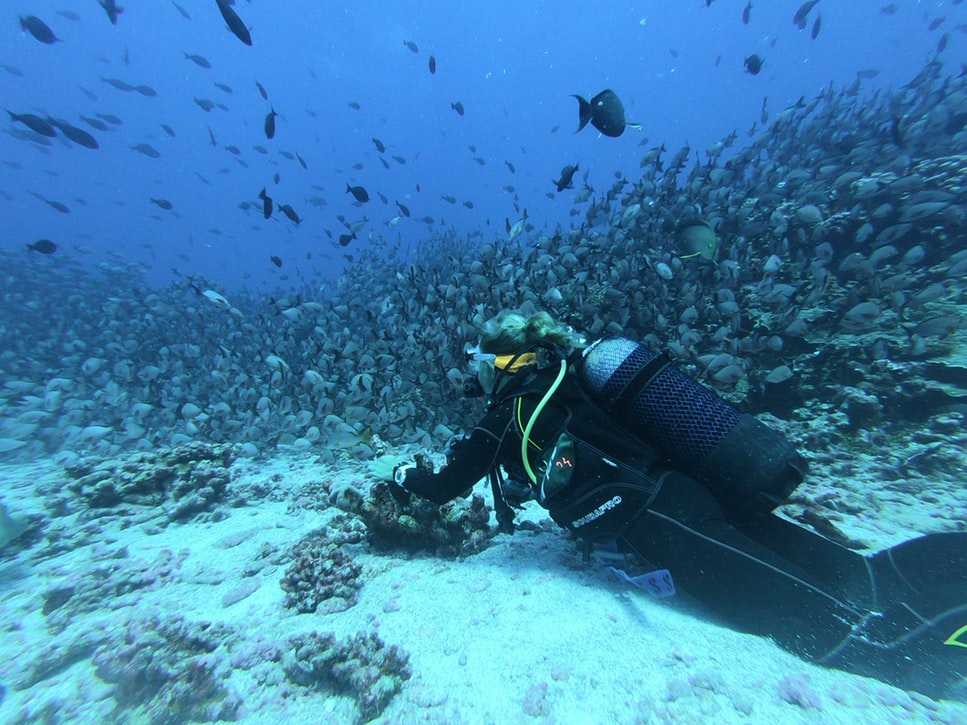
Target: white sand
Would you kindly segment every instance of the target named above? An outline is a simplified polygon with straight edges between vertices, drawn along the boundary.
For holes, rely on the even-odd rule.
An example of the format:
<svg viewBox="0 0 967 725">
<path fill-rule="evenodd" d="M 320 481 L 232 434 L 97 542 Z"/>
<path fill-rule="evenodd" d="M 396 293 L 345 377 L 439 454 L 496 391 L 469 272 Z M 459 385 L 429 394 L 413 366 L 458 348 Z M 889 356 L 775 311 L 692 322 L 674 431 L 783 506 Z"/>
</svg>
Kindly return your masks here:
<svg viewBox="0 0 967 725">
<path fill-rule="evenodd" d="M 909 695 L 879 682 L 806 664 L 765 639 L 733 632 L 691 615 L 678 602 L 661 603 L 617 583 L 599 567 L 585 565 L 560 529 L 499 535 L 484 552 L 464 560 L 359 553 L 364 583 L 356 606 L 337 614 L 298 614 L 284 607 L 280 579 L 285 566 L 267 567 L 250 579 L 260 586 L 249 596 L 225 608 L 222 597 L 243 582 L 242 571 L 267 543 L 284 550 L 325 521 L 329 512 L 288 511 L 286 502 L 264 500 L 243 508 L 225 508 L 229 518 L 216 523 L 173 524 L 150 536 L 145 531 L 151 524 L 123 528 L 119 519 L 103 519 L 82 532 L 71 515 L 49 524 L 67 531 L 74 548 L 40 563 L 29 563 L 33 548 L 2 562 L 0 593 L 0 682 L 6 687 L 0 722 L 40 721 L 43 712 L 56 713 L 51 722 L 107 722 L 114 704 L 109 685 L 100 681 L 88 656 L 26 689 L 13 688 L 44 649 L 97 629 L 112 630 L 131 617 L 153 611 L 227 624 L 238 629 L 233 653 L 260 642 L 284 644 L 289 636 L 315 629 L 343 636 L 376 627 L 384 641 L 408 651 L 413 675 L 377 721 L 403 723 L 849 723 L 967 723 L 967 706 Z M 164 549 L 185 557 L 172 582 L 105 601 L 102 608 L 77 618 L 63 633 L 51 635 L 42 611 L 44 590 L 72 574 L 87 572 L 95 556 L 127 547 L 126 567 L 136 560 L 154 561 Z M 351 722 L 358 712 L 352 699 L 288 684 L 278 663 L 262 662 L 247 670 L 234 668 L 227 682 L 243 697 L 243 723 Z M 279 457 L 269 462 L 237 462 L 235 486 L 282 476 L 276 486 L 293 491 L 311 479 L 358 480 L 359 464 L 325 470 L 304 459 Z M 64 474 L 53 464 L 0 467 L 2 497 L 18 512 L 42 509 L 36 486 L 63 486 Z M 795 705 L 780 698 L 781 680 L 802 677 L 813 706 Z M 239 532 L 252 532 L 240 544 L 224 549 L 224 539 Z M 528 518 L 542 519 L 541 509 L 528 509 Z M 11 568 L 19 562 L 25 567 L 20 579 Z"/>
</svg>

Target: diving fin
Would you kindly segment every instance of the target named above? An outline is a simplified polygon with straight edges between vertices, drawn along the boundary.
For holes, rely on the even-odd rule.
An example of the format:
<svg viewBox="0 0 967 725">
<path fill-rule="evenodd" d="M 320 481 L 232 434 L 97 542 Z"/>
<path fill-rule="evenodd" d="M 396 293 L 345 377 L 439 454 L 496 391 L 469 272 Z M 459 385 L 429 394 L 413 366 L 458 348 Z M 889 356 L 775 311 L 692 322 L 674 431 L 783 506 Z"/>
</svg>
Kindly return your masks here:
<svg viewBox="0 0 967 725">
<path fill-rule="evenodd" d="M 924 535 L 879 552 L 869 559 L 878 590 L 878 600 L 885 606 L 892 602 L 902 601 L 928 618 L 940 612 L 967 604 L 967 532 L 947 532 Z"/>
<path fill-rule="evenodd" d="M 904 689 L 915 690 L 935 699 L 961 696 L 956 693 L 967 679 L 967 602 L 928 619 L 903 602 L 892 605 L 882 613 L 869 615 L 853 633 L 829 654 L 817 660 L 822 664 L 878 679 Z"/>
</svg>

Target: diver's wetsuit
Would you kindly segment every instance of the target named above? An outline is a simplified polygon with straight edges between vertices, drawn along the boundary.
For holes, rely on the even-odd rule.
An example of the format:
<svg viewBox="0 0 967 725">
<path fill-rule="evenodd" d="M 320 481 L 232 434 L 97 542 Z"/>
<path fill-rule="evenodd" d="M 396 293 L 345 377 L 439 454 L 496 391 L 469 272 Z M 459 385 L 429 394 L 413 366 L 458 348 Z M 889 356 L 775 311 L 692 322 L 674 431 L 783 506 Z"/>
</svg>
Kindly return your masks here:
<svg viewBox="0 0 967 725">
<path fill-rule="evenodd" d="M 623 431 L 579 389 L 581 385 L 569 374 L 541 413 L 531 433 L 529 449 L 536 459 L 555 440 L 567 419 L 567 428 L 609 455 L 638 468 L 659 484 L 653 497 L 624 496 L 620 528 L 610 537 L 624 550 L 653 566 L 670 570 L 676 587 L 695 599 L 730 627 L 773 638 L 783 647 L 803 657 L 937 696 L 967 673 L 967 648 L 957 651 L 934 638 L 906 637 L 911 649 L 881 648 L 849 635 L 881 629 L 884 641 L 932 624 L 938 631 L 950 632 L 967 623 L 967 540 L 958 534 L 923 537 L 868 559 L 764 510 L 738 512 L 711 486 L 665 466 L 659 455 Z M 451 444 L 444 467 L 437 473 L 424 469 L 408 470 L 403 488 L 440 505 L 465 493 L 499 464 L 516 481 L 528 481 L 521 462 L 522 431 L 554 376 L 554 369 L 521 375 L 494 396 L 497 401 L 469 435 Z M 566 514 L 565 493 L 547 510 L 563 527 L 576 530 Z M 791 471 L 790 491 L 802 478 L 803 465 Z M 892 609 L 898 610 L 881 623 L 870 612 Z M 922 555 L 934 557 L 924 573 Z M 574 482 L 574 496 L 580 495 L 581 482 Z"/>
</svg>

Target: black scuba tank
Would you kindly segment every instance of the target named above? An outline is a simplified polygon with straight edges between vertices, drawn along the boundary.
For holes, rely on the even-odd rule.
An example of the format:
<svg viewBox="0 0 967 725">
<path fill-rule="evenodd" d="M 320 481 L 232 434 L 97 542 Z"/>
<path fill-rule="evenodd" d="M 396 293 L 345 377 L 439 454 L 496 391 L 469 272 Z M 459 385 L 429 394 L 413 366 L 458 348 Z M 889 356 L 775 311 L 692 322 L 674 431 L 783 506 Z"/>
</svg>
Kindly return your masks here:
<svg viewBox="0 0 967 725">
<path fill-rule="evenodd" d="M 643 345 L 628 339 L 617 338 L 598 341 L 584 351 L 578 377 L 589 396 L 627 430 L 659 450 L 675 468 L 705 483 L 727 509 L 736 513 L 749 514 L 770 511 L 783 501 L 801 481 L 805 472 L 805 461 L 785 437 L 748 414 L 742 413 L 718 396 L 715 392 L 695 381 L 672 364 L 664 354 L 651 351 Z"/>
</svg>

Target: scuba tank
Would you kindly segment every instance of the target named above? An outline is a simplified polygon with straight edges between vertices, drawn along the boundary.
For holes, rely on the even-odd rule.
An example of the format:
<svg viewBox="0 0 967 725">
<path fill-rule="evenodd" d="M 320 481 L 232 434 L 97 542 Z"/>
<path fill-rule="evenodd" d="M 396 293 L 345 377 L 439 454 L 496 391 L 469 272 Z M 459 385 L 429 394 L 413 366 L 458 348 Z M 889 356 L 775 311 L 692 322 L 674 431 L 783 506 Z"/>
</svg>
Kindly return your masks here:
<svg viewBox="0 0 967 725">
<path fill-rule="evenodd" d="M 727 509 L 735 513 L 754 514 L 770 511 L 783 502 L 805 475 L 805 461 L 782 434 L 768 427 L 749 414 L 741 413 L 711 390 L 692 379 L 671 363 L 667 357 L 629 339 L 601 339 L 583 351 L 578 373 L 579 380 L 591 399 L 629 432 L 658 450 L 674 468 L 705 483 Z"/>
</svg>

